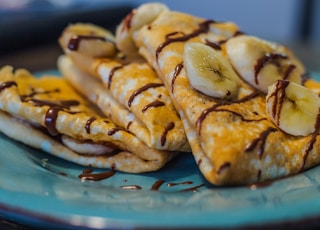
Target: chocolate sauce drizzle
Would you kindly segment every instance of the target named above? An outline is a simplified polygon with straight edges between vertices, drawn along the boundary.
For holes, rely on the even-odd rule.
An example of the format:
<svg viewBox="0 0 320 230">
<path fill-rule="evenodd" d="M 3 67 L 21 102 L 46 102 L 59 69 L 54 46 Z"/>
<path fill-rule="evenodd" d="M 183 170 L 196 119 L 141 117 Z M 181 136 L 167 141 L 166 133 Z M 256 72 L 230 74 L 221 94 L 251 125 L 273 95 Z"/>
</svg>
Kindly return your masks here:
<svg viewBox="0 0 320 230">
<path fill-rule="evenodd" d="M 119 65 L 121 66 L 117 66 L 113 68 L 112 68 L 109 74 L 108 83 L 108 89 L 110 89 L 113 77 L 116 71 L 124 67 L 124 65 Z"/>
<path fill-rule="evenodd" d="M 217 174 L 220 174 L 225 170 L 231 167 L 231 163 L 230 162 L 226 162 L 220 166 L 217 171 Z"/>
<path fill-rule="evenodd" d="M 122 32 L 126 29 L 129 30 L 131 27 L 132 20 L 135 14 L 136 14 L 136 10 L 134 8 L 124 19 L 123 23 Z"/>
<path fill-rule="evenodd" d="M 268 53 L 264 55 L 264 56 L 257 60 L 257 62 L 254 67 L 254 72 L 255 84 L 259 85 L 258 76 L 258 75 L 263 67 L 268 63 L 273 63 L 276 65 L 277 65 L 276 60 L 283 59 L 287 59 L 289 58 L 285 55 L 277 53 Z M 291 72 L 287 73 L 286 73 L 284 77 L 288 78 L 289 77 L 285 76 Z"/>
<path fill-rule="evenodd" d="M 45 126 L 50 134 L 53 136 L 55 136 L 59 134 L 58 130 L 56 128 L 56 121 L 58 116 L 58 112 L 62 110 L 62 108 L 60 107 L 50 107 L 47 111 L 45 117 Z"/>
<path fill-rule="evenodd" d="M 120 127 L 116 127 L 111 129 L 106 133 L 110 136 L 111 136 L 115 134 L 116 132 L 121 131 L 126 131 L 124 128 Z"/>
<path fill-rule="evenodd" d="M 174 90 L 174 84 L 177 77 L 180 73 L 182 69 L 184 66 L 183 62 L 179 63 L 175 68 L 175 69 L 171 83 L 171 91 L 173 94 Z"/>
<path fill-rule="evenodd" d="M 128 106 L 131 107 L 131 105 L 135 97 L 141 93 L 151 88 L 154 88 L 163 86 L 163 84 L 161 83 L 151 83 L 147 84 L 133 92 L 133 93 L 129 98 L 128 102 Z"/>
<path fill-rule="evenodd" d="M 55 101 L 49 100 L 44 100 L 32 98 L 22 98 L 20 99 L 24 102 L 31 102 L 33 105 L 38 106 L 46 106 L 55 107 L 59 107 L 62 109 L 70 109 L 70 107 L 79 105 L 79 101 L 75 100 L 59 100 Z"/>
<path fill-rule="evenodd" d="M 304 170 L 307 159 L 310 152 L 312 151 L 317 138 L 320 133 L 320 110 L 317 117 L 317 120 L 315 126 L 316 131 L 313 133 L 311 138 L 306 147 L 303 157 L 303 162 L 300 171 L 302 172 Z"/>
<path fill-rule="evenodd" d="M 149 108 L 154 107 L 158 107 L 165 106 L 165 103 L 161 101 L 157 100 L 154 101 L 150 103 L 145 106 L 144 107 L 142 110 L 143 113 L 149 109 Z"/>
<path fill-rule="evenodd" d="M 67 46 L 69 50 L 76 51 L 79 49 L 80 42 L 83 40 L 98 40 L 106 42 L 106 41 L 110 42 L 112 41 L 107 40 L 105 37 L 92 35 L 74 35 L 69 41 L 68 46 Z"/>
<path fill-rule="evenodd" d="M 89 135 L 91 132 L 91 126 L 92 122 L 96 120 L 96 118 L 94 117 L 92 117 L 88 119 L 86 123 L 85 128 L 86 131 Z"/>
<path fill-rule="evenodd" d="M 114 174 L 115 176 L 116 171 L 113 170 L 105 172 L 97 173 L 93 173 L 93 169 L 84 169 L 82 173 L 77 177 L 80 178 L 82 180 L 87 180 L 98 181 L 112 177 Z"/>
<path fill-rule="evenodd" d="M 36 91 L 36 90 L 32 88 L 31 91 L 31 93 L 23 95 L 20 95 L 20 98 L 23 100 L 27 100 L 27 98 L 29 98 L 33 97 L 37 95 L 46 94 L 56 93 L 60 92 L 60 89 L 57 88 L 52 90 L 40 91 Z"/>
<path fill-rule="evenodd" d="M 275 120 L 277 125 L 279 125 L 280 118 L 280 114 L 281 108 L 285 99 L 285 92 L 286 88 L 289 84 L 289 81 L 284 80 L 282 81 L 277 81 L 276 86 L 276 90 L 271 94 L 269 98 L 273 98 L 274 96 L 274 102 L 273 104 L 271 114 L 272 112 L 272 118 L 273 116 Z"/>
<path fill-rule="evenodd" d="M 206 38 L 205 43 L 206 45 L 211 47 L 212 48 L 216 50 L 221 50 L 221 43 L 219 42 L 221 41 L 214 41 L 216 42 L 210 41 L 207 39 Z M 222 41 L 221 42 L 223 42 L 224 44 L 225 40 L 224 40 Z"/>
<path fill-rule="evenodd" d="M 1 93 L 4 89 L 9 88 L 12 86 L 17 86 L 17 83 L 14 81 L 5 81 L 7 82 L 2 82 L 0 85 L 0 91 Z"/>
<path fill-rule="evenodd" d="M 155 182 L 154 183 L 151 188 L 151 190 L 156 191 L 157 189 L 158 191 L 161 186 L 165 181 L 163 180 L 158 180 Z"/>
<path fill-rule="evenodd" d="M 33 98 L 27 99 L 29 98 L 22 98 L 24 102 L 30 102 L 34 104 L 36 106 L 48 106 L 50 107 L 47 111 L 45 115 L 44 123 L 49 133 L 53 136 L 55 136 L 59 134 L 59 133 L 56 128 L 56 119 L 57 121 L 59 111 L 62 111 L 72 113 L 71 111 L 65 111 L 69 109 L 70 109 L 71 106 L 75 106 L 79 105 L 79 101 L 75 100 L 57 100 L 59 101 L 42 100 Z"/>
<path fill-rule="evenodd" d="M 259 147 L 259 151 L 258 151 L 260 159 L 261 159 L 262 155 L 263 155 L 265 143 L 267 138 L 269 135 L 270 134 L 277 131 L 277 129 L 272 127 L 269 127 L 261 133 L 258 138 L 254 139 L 251 143 L 246 146 L 245 151 L 246 152 L 250 152 L 254 150 L 258 145 L 260 143 Z"/>
<path fill-rule="evenodd" d="M 159 45 L 156 51 L 156 59 L 158 59 L 158 57 L 161 51 L 167 46 L 172 43 L 177 42 L 181 42 L 186 41 L 199 35 L 199 34 L 206 33 L 208 32 L 210 24 L 213 23 L 215 23 L 215 21 L 211 20 L 207 20 L 201 23 L 200 23 L 198 28 L 189 34 L 185 34 L 182 32 L 174 32 L 166 35 L 165 40 L 164 42 Z M 178 34 L 183 34 L 180 36 L 175 36 Z"/>
<path fill-rule="evenodd" d="M 225 109 L 217 109 L 220 107 L 225 105 L 229 105 L 237 103 L 243 103 L 252 99 L 260 95 L 261 94 L 257 91 L 255 91 L 250 94 L 238 100 L 230 101 L 222 101 L 204 110 L 199 117 L 196 122 L 196 126 L 198 127 L 198 132 L 199 136 L 201 134 L 201 130 L 202 124 L 205 119 L 210 113 L 220 111 L 229 112 L 234 114 L 235 115 L 240 116 L 243 121 L 251 122 L 255 122 L 260 121 L 265 119 L 246 119 L 241 115 L 233 111 Z"/>
<path fill-rule="evenodd" d="M 161 136 L 161 145 L 164 146 L 166 141 L 166 137 L 169 131 L 173 129 L 175 125 L 174 122 L 170 122 L 170 124 L 169 122 L 163 133 Z"/>
</svg>

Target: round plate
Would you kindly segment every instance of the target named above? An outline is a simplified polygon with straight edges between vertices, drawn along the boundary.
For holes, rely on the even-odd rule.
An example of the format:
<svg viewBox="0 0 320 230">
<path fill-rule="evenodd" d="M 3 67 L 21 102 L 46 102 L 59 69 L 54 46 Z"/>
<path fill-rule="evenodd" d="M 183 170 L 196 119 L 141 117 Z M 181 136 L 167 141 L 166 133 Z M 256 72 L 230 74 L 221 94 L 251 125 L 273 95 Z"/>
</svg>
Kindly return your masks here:
<svg viewBox="0 0 320 230">
<path fill-rule="evenodd" d="M 71 163 L 34 149 L 12 140 L 1 134 L 0 136 L 0 215 L 24 224 L 43 227 L 90 228 L 94 229 L 141 228 L 191 228 L 208 227 L 212 228 L 235 227 L 241 227 L 279 226 L 297 223 L 304 224 L 306 220 L 320 219 L 320 167 L 313 168 L 298 175 L 278 180 L 267 184 L 233 187 L 216 187 L 206 182 L 199 171 L 191 153 L 183 153 L 159 171 L 137 175 L 117 172 L 112 176 L 98 181 L 82 180 L 80 175 L 88 168 Z M 93 173 L 106 173 L 110 170 L 93 169 Z"/>
</svg>

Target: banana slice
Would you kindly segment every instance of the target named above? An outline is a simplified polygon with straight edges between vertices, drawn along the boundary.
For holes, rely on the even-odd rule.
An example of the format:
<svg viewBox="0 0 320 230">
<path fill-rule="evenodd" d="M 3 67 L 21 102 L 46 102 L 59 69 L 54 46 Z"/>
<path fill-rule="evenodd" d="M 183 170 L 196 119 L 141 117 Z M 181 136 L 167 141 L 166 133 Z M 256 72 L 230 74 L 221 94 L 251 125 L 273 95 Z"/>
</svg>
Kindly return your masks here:
<svg viewBox="0 0 320 230">
<path fill-rule="evenodd" d="M 217 98 L 224 98 L 229 99 L 234 97 L 237 95 L 239 88 L 239 78 L 226 58 L 221 55 L 220 53 L 209 46 L 199 43 L 192 42 L 185 45 L 184 54 L 184 60 L 187 76 L 192 87 L 201 92 L 209 96 Z"/>
<path fill-rule="evenodd" d="M 319 120 L 320 98 L 311 90 L 296 83 L 285 80 L 279 80 L 269 87 L 268 93 L 266 97 L 266 105 L 267 113 L 271 119 L 273 123 L 286 133 L 297 136 L 306 136 L 314 132 L 318 128 L 319 124 Z"/>
<path fill-rule="evenodd" d="M 99 26 L 93 24 L 87 23 L 76 23 L 68 26 L 63 32 L 59 39 L 59 43 L 66 53 L 67 52 L 75 51 L 87 56 L 94 57 L 112 57 L 116 55 L 117 51 L 115 43 L 115 38 L 113 34 L 107 30 Z"/>
<path fill-rule="evenodd" d="M 301 84 L 302 76 L 305 72 L 303 65 L 297 59 L 289 49 L 285 47 L 253 36 L 241 35 L 242 36 L 237 36 L 230 39 L 225 44 L 226 52 L 232 64 L 236 70 L 242 77 L 245 80 L 254 87 L 260 90 L 264 93 L 268 93 L 268 87 L 278 80 L 289 80 Z"/>
<path fill-rule="evenodd" d="M 134 32 L 139 30 L 142 27 L 150 23 L 160 14 L 164 11 L 168 11 L 169 9 L 167 6 L 161 3 L 155 3 L 147 3 L 142 5 L 137 8 L 133 9 L 122 21 L 116 30 L 116 42 L 117 46 L 126 56 L 134 58 L 139 56 L 138 49 L 135 44 L 133 40 L 133 36 Z"/>
</svg>

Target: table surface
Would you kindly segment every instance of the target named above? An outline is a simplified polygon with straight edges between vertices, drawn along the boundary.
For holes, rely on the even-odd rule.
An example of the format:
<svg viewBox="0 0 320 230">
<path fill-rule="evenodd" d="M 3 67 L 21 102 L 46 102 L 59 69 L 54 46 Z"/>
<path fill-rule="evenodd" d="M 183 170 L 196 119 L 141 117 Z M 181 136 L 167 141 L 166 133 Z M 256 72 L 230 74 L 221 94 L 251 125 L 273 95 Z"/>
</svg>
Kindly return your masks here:
<svg viewBox="0 0 320 230">
<path fill-rule="evenodd" d="M 0 56 L 0 67 L 6 65 L 10 65 L 16 68 L 25 68 L 32 72 L 48 70 L 52 69 L 56 69 L 56 61 L 58 56 L 62 54 L 62 51 L 58 44 L 46 44 L 40 46 L 23 49 L 12 52 L 5 55 Z M 292 44 L 288 45 L 294 52 L 299 59 L 304 63 L 308 71 L 313 72 L 320 72 L 320 45 L 300 44 Z M 0 214 L 0 229 L 9 230 L 9 229 L 28 230 L 35 229 L 33 228 L 29 228 L 25 225 L 21 225 L 13 220 L 8 220 L 4 218 Z"/>
</svg>

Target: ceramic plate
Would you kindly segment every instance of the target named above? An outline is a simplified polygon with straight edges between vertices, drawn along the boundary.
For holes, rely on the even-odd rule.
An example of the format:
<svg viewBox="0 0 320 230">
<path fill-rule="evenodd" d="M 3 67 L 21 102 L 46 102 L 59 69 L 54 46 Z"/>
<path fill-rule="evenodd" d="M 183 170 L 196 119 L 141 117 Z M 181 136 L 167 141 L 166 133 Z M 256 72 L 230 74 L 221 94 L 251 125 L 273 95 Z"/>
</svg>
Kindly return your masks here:
<svg viewBox="0 0 320 230">
<path fill-rule="evenodd" d="M 117 172 L 111 177 L 98 181 L 81 180 L 80 174 L 87 168 L 57 158 L 14 141 L 0 134 L 0 215 L 24 224 L 35 226 L 78 228 L 106 229 L 129 228 L 161 228 L 165 227 L 176 228 L 205 228 L 279 226 L 291 224 L 308 224 L 320 219 L 320 167 L 316 167 L 298 175 L 258 186 L 226 187 L 216 187 L 208 184 L 199 172 L 191 154 L 182 154 L 158 172 L 135 175 Z M 109 171 L 94 169 L 93 173 L 103 173 Z"/>
</svg>

